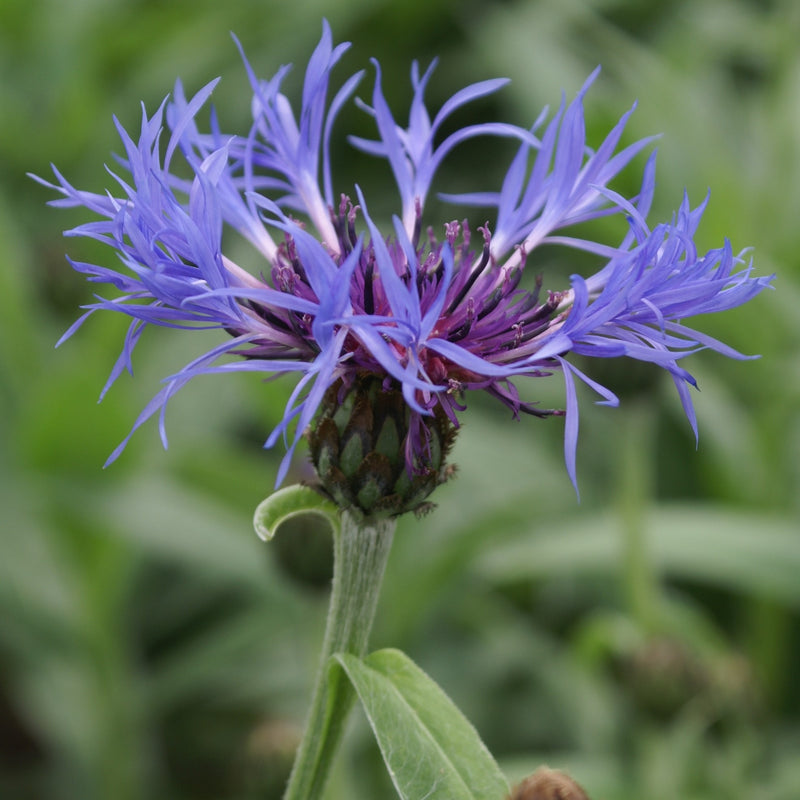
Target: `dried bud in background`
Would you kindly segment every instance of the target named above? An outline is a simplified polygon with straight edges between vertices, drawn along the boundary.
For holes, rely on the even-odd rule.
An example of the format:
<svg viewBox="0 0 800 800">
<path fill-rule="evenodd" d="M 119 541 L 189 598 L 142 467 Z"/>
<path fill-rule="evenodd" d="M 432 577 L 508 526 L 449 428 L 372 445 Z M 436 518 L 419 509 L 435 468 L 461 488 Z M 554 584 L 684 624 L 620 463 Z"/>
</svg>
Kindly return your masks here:
<svg viewBox="0 0 800 800">
<path fill-rule="evenodd" d="M 540 767 L 531 775 L 514 788 L 509 800 L 589 800 L 588 796 L 579 784 L 565 773 L 545 767 Z"/>
</svg>

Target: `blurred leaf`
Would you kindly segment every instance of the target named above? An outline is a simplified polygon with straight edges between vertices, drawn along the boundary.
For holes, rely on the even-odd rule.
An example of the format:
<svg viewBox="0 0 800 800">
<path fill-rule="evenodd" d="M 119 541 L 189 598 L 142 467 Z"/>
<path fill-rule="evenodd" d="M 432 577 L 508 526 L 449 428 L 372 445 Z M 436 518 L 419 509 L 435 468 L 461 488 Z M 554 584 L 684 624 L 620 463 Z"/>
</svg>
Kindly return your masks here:
<svg viewBox="0 0 800 800">
<path fill-rule="evenodd" d="M 654 507 L 647 515 L 647 540 L 650 557 L 658 570 L 667 576 L 693 580 L 723 587 L 734 591 L 755 593 L 800 607 L 800 529 L 795 519 L 726 510 L 712 506 L 674 506 Z M 518 541 L 494 548 L 478 567 L 482 575 L 495 582 L 509 582 L 581 574 L 616 574 L 622 561 L 622 540 L 617 519 L 608 513 L 597 513 L 559 524 L 551 522 L 544 533 L 530 532 Z"/>
<path fill-rule="evenodd" d="M 0 536 L 0 609 L 5 609 L 0 615 L 0 634 L 10 635 L 12 631 L 19 647 L 23 641 L 29 642 L 22 650 L 35 646 L 37 635 L 74 636 L 75 632 L 72 626 L 76 610 L 77 599 L 68 570 L 61 557 L 55 533 L 46 521 L 41 502 L 25 483 L 5 480 L 0 488 L 0 507 L 2 511 L 3 527 Z"/>
<path fill-rule="evenodd" d="M 110 530 L 117 531 L 152 557 L 171 560 L 219 578 L 234 580 L 272 592 L 280 581 L 273 569 L 262 544 L 253 531 L 248 512 L 236 514 L 213 500 L 180 486 L 169 479 L 152 475 L 138 478 L 96 496 L 91 508 L 94 515 L 108 520 Z"/>
<path fill-rule="evenodd" d="M 410 517 L 401 518 L 382 593 L 382 604 L 392 611 L 390 619 L 377 621 L 380 627 L 384 625 L 392 643 L 403 641 L 410 631 L 419 626 L 480 554 L 512 536 L 543 508 L 531 508 L 531 499 L 548 497 L 547 507 L 564 506 L 573 502 L 574 493 L 561 460 L 561 422 L 554 420 L 510 420 L 503 409 L 489 415 L 477 407 L 458 437 L 451 459 L 459 468 L 455 476 L 431 496 L 438 506 L 431 514 L 421 519 Z M 407 591 L 413 582 L 414 592 Z"/>
</svg>

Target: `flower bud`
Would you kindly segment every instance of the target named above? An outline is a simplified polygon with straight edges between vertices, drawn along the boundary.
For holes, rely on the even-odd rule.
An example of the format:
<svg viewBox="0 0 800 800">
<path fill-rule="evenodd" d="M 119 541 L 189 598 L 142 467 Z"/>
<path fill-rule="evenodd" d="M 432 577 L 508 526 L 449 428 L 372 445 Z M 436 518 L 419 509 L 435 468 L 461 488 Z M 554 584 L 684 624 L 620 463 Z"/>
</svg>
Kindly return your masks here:
<svg viewBox="0 0 800 800">
<path fill-rule="evenodd" d="M 399 515 L 411 510 L 418 514 L 431 510 L 432 504 L 425 502 L 432 491 L 452 474 L 455 469 L 445 463 L 457 431 L 438 405 L 429 416 L 411 411 L 398 387 L 385 388 L 383 379 L 369 375 L 360 377 L 348 388 L 340 380 L 327 391 L 318 416 L 309 433 L 310 453 L 321 487 L 341 508 L 372 519 Z"/>
</svg>

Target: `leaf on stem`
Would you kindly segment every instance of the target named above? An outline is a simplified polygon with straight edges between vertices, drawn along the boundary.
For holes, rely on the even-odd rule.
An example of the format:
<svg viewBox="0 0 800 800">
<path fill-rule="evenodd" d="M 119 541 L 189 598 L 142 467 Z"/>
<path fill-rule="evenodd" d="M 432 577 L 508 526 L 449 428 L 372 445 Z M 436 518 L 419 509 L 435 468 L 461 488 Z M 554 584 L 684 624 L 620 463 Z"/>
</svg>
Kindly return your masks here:
<svg viewBox="0 0 800 800">
<path fill-rule="evenodd" d="M 263 542 L 271 540 L 282 523 L 296 516 L 307 514 L 316 514 L 326 518 L 335 533 L 339 531 L 340 525 L 338 509 L 333 503 L 323 497 L 310 487 L 301 485 L 292 485 L 276 491 L 258 505 L 254 514 L 254 529 Z"/>
<path fill-rule="evenodd" d="M 502 800 L 508 796 L 508 783 L 474 728 L 439 687 L 402 652 L 386 648 L 361 659 L 345 653 L 333 656 L 346 673 L 362 703 L 395 787 L 403 800 Z"/>
</svg>

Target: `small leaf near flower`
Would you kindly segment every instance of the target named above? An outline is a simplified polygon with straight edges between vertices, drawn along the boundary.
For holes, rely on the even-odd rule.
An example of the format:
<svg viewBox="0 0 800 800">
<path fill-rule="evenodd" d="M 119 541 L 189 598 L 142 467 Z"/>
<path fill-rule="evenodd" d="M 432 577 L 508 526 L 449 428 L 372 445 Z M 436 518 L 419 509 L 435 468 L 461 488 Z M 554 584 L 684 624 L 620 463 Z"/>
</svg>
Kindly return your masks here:
<svg viewBox="0 0 800 800">
<path fill-rule="evenodd" d="M 338 532 L 340 524 L 338 511 L 335 505 L 308 486 L 294 485 L 276 491 L 257 506 L 254 516 L 254 529 L 263 542 L 271 540 L 282 523 L 293 517 L 305 514 L 316 514 L 324 517 L 331 526 L 334 533 Z"/>
</svg>

